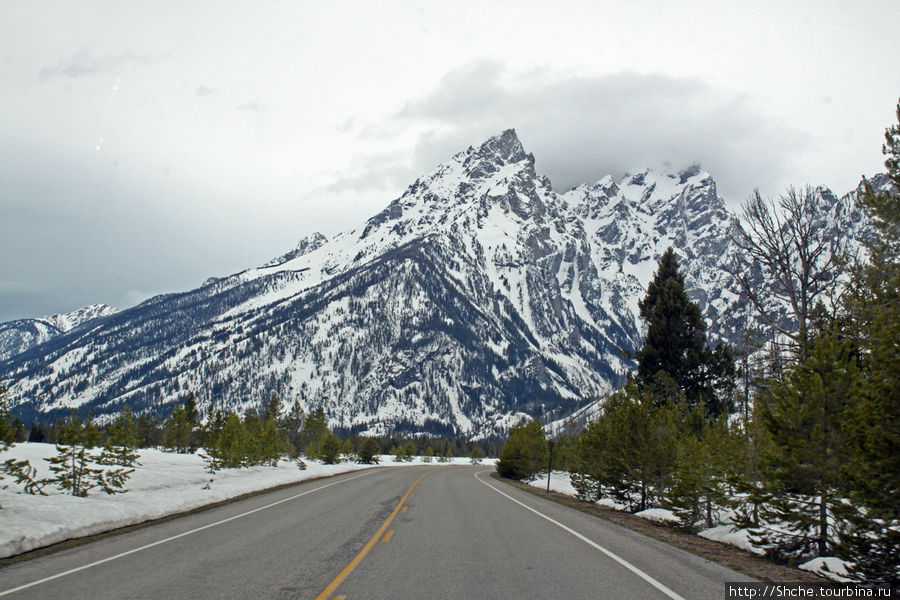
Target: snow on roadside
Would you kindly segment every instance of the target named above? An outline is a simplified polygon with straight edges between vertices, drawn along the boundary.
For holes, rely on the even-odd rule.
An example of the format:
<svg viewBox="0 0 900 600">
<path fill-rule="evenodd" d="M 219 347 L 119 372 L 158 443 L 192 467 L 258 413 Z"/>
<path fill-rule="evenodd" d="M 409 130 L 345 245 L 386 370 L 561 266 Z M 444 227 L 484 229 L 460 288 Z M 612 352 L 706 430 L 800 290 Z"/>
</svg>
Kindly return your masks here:
<svg viewBox="0 0 900 600">
<path fill-rule="evenodd" d="M 726 523 L 698 532 L 698 535 L 707 539 L 731 545 L 758 555 L 765 554 L 764 549 L 751 544 L 749 531 L 745 529 L 736 529 L 730 524 Z M 849 563 L 833 556 L 814 559 L 802 564 L 798 568 L 817 574 L 838 582 L 850 582 L 847 576 Z M 550 489 L 557 492 L 573 496 L 578 495 L 567 472 L 556 471 L 552 473 Z M 679 520 L 671 511 L 659 508 L 653 508 L 635 513 L 634 515 L 663 524 Z M 623 511 L 626 507 L 609 499 L 600 499 L 597 504 Z M 538 479 L 531 481 L 529 485 L 545 490 L 547 489 L 547 477 L 545 473 Z"/>
<path fill-rule="evenodd" d="M 70 539 L 95 534 L 194 509 L 256 491 L 324 476 L 368 468 L 372 466 L 346 462 L 334 465 L 324 465 L 314 461 L 307 461 L 307 470 L 300 470 L 295 462 L 283 461 L 276 467 L 265 466 L 222 470 L 211 476 L 198 455 L 168 453 L 150 449 L 141 449 L 139 459 L 141 463 L 126 485 L 127 493 L 109 496 L 95 489 L 87 498 L 73 497 L 55 489 L 45 489 L 49 496 L 33 496 L 22 493 L 11 479 L 2 479 L 0 490 L 0 559 Z M 46 458 L 55 455 L 55 446 L 51 444 L 21 443 L 0 455 L 0 462 L 13 458 L 19 460 L 26 459 L 39 470 L 38 477 L 51 476 Z M 381 456 L 381 466 L 403 466 L 422 465 L 420 456 L 413 462 L 396 463 L 391 456 Z M 457 457 L 447 463 L 432 462 L 433 465 L 469 464 L 469 458 Z M 487 458 L 482 464 L 492 465 L 494 461 Z M 202 489 L 213 477 L 210 489 Z"/>
<path fill-rule="evenodd" d="M 799 568 L 828 578 L 843 583 L 851 582 L 852 580 L 847 577 L 848 573 L 848 562 L 835 557 L 818 557 L 800 565 Z"/>
<path fill-rule="evenodd" d="M 659 523 L 664 524 L 672 522 L 677 522 L 679 519 L 670 510 L 661 508 L 650 508 L 634 513 L 635 515 L 648 520 Z"/>
</svg>

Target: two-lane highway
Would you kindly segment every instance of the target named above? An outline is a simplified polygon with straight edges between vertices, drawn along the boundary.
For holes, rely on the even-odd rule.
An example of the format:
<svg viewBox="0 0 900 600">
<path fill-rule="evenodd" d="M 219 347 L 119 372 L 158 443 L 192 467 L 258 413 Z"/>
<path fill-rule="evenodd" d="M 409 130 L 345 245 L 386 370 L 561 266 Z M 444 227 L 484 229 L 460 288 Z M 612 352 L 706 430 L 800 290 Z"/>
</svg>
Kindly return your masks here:
<svg viewBox="0 0 900 600">
<path fill-rule="evenodd" d="M 491 479 L 488 467 L 431 467 L 380 468 L 294 486 L 0 569 L 0 598 L 185 598 L 342 598 L 351 599 L 410 598 L 723 598 L 726 581 L 747 581 L 747 577 L 618 526 L 543 499 Z"/>
</svg>

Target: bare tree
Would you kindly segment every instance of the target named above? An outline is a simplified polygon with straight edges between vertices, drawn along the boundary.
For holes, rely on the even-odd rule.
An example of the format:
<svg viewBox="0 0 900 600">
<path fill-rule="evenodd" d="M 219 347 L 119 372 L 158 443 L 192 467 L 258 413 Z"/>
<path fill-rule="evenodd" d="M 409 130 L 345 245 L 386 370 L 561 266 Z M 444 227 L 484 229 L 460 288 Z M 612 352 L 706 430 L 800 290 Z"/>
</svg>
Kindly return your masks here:
<svg viewBox="0 0 900 600">
<path fill-rule="evenodd" d="M 736 228 L 731 238 L 744 252 L 748 260 L 741 264 L 729 265 L 726 269 L 739 283 L 757 311 L 776 331 L 790 339 L 796 347 L 801 360 L 805 358 L 809 344 L 809 318 L 816 302 L 835 290 L 846 244 L 829 229 L 821 192 L 808 186 L 801 191 L 791 188 L 776 201 L 762 198 L 757 190 L 743 205 L 742 227 Z M 768 298 L 774 298 L 788 305 L 796 323 L 796 329 L 787 327 L 777 317 L 777 308 Z M 752 273 L 756 270 L 763 278 L 762 288 Z"/>
</svg>

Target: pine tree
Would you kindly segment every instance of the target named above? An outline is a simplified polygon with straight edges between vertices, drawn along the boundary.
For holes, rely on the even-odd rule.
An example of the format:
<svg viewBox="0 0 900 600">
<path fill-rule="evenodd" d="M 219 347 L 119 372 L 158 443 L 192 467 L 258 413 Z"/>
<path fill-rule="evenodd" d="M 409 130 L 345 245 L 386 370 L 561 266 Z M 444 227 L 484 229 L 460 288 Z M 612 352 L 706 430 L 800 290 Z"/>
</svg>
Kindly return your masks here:
<svg viewBox="0 0 900 600">
<path fill-rule="evenodd" d="M 878 235 L 867 243 L 868 261 L 855 266 L 846 304 L 850 324 L 861 350 L 863 377 L 863 391 L 859 402 L 848 410 L 845 426 L 845 435 L 850 458 L 845 466 L 850 498 L 856 509 L 851 516 L 852 527 L 842 536 L 843 555 L 854 563 L 850 574 L 862 582 L 900 585 L 900 438 L 900 297 L 900 102 L 897 108 L 897 124 L 887 129 L 883 151 L 887 157 L 885 164 L 893 190 L 877 193 L 866 180 L 859 202 L 871 216 Z"/>
<path fill-rule="evenodd" d="M 164 423 L 165 439 L 164 443 L 166 447 L 178 453 L 187 453 L 191 450 L 193 443 L 193 426 L 189 417 L 188 413 L 183 406 L 177 406 L 172 411 L 169 417 Z"/>
<path fill-rule="evenodd" d="M 37 471 L 28 460 L 17 460 L 10 458 L 0 464 L 0 481 L 5 476 L 9 476 L 15 480 L 17 484 L 23 486 L 25 493 L 33 495 L 47 495 L 43 492 L 41 480 L 37 478 Z M 0 453 L 13 447 L 16 437 L 16 429 L 12 423 L 12 416 L 6 404 L 6 388 L 0 382 Z"/>
<path fill-rule="evenodd" d="M 373 438 L 369 437 L 361 444 L 358 454 L 358 461 L 362 464 L 378 464 L 378 456 L 380 452 L 380 448 L 377 441 Z"/>
<path fill-rule="evenodd" d="M 713 350 L 706 347 L 706 325 L 698 307 L 687 295 L 684 289 L 684 279 L 673 250 L 669 248 L 661 257 L 656 275 L 649 285 L 646 295 L 639 303 L 640 316 L 649 324 L 644 345 L 637 354 L 638 365 L 637 380 L 642 388 L 652 390 L 659 404 L 672 400 L 683 392 L 691 405 L 703 404 L 714 417 L 731 410 L 734 375 L 734 364 L 728 348 L 720 345 Z"/>
<path fill-rule="evenodd" d="M 683 395 L 662 406 L 657 406 L 657 398 L 648 390 L 642 391 L 633 381 L 607 399 L 602 417 L 604 424 L 606 450 L 603 479 L 608 485 L 608 494 L 617 501 L 630 504 L 633 511 L 643 510 L 654 504 L 660 504 L 670 485 L 677 449 L 679 406 L 685 402 Z"/>
<path fill-rule="evenodd" d="M 842 432 L 845 408 L 858 400 L 863 385 L 854 348 L 850 342 L 829 330 L 816 336 L 807 351 L 806 359 L 789 371 L 786 378 L 757 399 L 757 409 L 770 437 L 770 443 L 762 460 L 766 472 L 768 499 L 760 508 L 761 528 L 754 531 L 753 543 L 767 548 L 770 553 L 788 558 L 832 555 L 837 544 L 837 536 L 845 525 L 843 493 L 845 483 L 842 474 L 847 457 Z"/>
<path fill-rule="evenodd" d="M 502 477 L 520 480 L 532 480 L 537 473 L 546 468 L 549 453 L 547 440 L 541 422 L 537 420 L 533 420 L 527 423 L 523 421 L 511 429 L 507 440 L 502 447 L 497 465 L 497 471 Z"/>
<path fill-rule="evenodd" d="M 273 420 L 277 420 L 280 415 L 282 402 L 277 393 L 273 393 L 269 400 L 264 405 L 260 418 L 264 421 Z"/>
<path fill-rule="evenodd" d="M 295 400 L 291 408 L 285 416 L 279 419 L 279 428 L 286 439 L 292 458 L 296 458 L 299 452 L 304 446 L 301 439 L 301 431 L 303 430 L 305 419 L 305 414 L 299 401 Z"/>
<path fill-rule="evenodd" d="M 238 468 L 247 464 L 248 434 L 241 419 L 236 413 L 229 413 L 225 418 L 222 434 L 219 436 L 216 444 L 207 448 L 208 454 L 219 468 Z"/>
<path fill-rule="evenodd" d="M 132 471 L 124 468 L 105 469 L 101 467 L 110 465 L 112 459 L 92 451 L 100 443 L 100 432 L 94 427 L 89 418 L 83 421 L 77 417 L 73 409 L 71 417 L 62 423 L 60 433 L 60 444 L 56 445 L 57 455 L 46 459 L 50 464 L 50 470 L 56 475 L 41 482 L 56 485 L 62 489 L 68 491 L 74 496 L 86 497 L 93 488 L 100 487 L 108 494 L 120 493 L 125 491 L 123 486 Z"/>
<path fill-rule="evenodd" d="M 329 431 L 323 407 L 319 407 L 306 417 L 300 437 L 300 447 L 304 447 L 307 458 L 316 458 L 319 450 L 322 439 L 327 435 Z"/>
<path fill-rule="evenodd" d="M 6 388 L 0 382 L 0 452 L 5 451 L 14 444 L 16 431 L 12 424 L 12 415 L 7 406 L 6 401 Z"/>
<path fill-rule="evenodd" d="M 335 464 L 340 462 L 341 439 L 333 432 L 329 432 L 322 438 L 319 449 L 318 454 L 325 464 Z"/>
<path fill-rule="evenodd" d="M 407 462 L 412 462 L 417 454 L 417 448 L 415 442 L 408 440 L 404 447 L 404 460 Z"/>
<path fill-rule="evenodd" d="M 673 473 L 673 484 L 667 496 L 667 505 L 678 518 L 681 527 L 688 530 L 696 530 L 701 522 L 709 529 L 717 523 L 716 514 L 719 508 L 727 505 L 733 467 L 742 447 L 741 434 L 729 427 L 727 414 L 712 421 L 698 406 L 687 410 L 682 421 Z"/>
</svg>

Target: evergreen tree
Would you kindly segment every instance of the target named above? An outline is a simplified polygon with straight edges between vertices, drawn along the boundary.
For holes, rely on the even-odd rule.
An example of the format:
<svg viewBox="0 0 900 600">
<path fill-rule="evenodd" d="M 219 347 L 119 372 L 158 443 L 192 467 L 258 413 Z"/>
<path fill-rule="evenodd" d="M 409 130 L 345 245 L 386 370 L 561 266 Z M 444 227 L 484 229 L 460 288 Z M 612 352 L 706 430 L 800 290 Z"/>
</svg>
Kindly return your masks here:
<svg viewBox="0 0 900 600">
<path fill-rule="evenodd" d="M 792 558 L 832 555 L 837 544 L 837 535 L 845 527 L 844 487 L 843 468 L 847 459 L 842 432 L 845 407 L 858 401 L 862 387 L 862 378 L 852 343 L 833 332 L 824 332 L 816 337 L 807 351 L 806 359 L 789 371 L 787 377 L 757 399 L 757 409 L 770 437 L 770 443 L 762 460 L 766 475 L 764 482 L 768 499 L 760 508 L 761 527 L 753 531 L 752 541 L 778 556 Z"/>
<path fill-rule="evenodd" d="M 287 441 L 287 447 L 294 459 L 305 446 L 301 439 L 301 433 L 303 429 L 305 420 L 305 414 L 299 401 L 296 399 L 287 414 L 279 420 L 279 428 Z"/>
<path fill-rule="evenodd" d="M 403 459 L 407 462 L 412 462 L 417 454 L 417 448 L 415 442 L 410 439 L 404 446 L 404 455 Z"/>
<path fill-rule="evenodd" d="M 127 404 L 115 419 L 107 428 L 107 439 L 100 457 L 97 463 L 107 466 L 116 466 L 120 468 L 107 471 L 107 480 L 118 483 L 114 487 L 122 487 L 136 467 L 140 466 L 139 455 L 136 450 L 137 442 L 137 432 L 131 409 Z"/>
<path fill-rule="evenodd" d="M 0 464 L 0 481 L 6 476 L 12 477 L 18 485 L 22 485 L 26 493 L 36 495 L 46 495 L 42 488 L 42 482 L 38 479 L 36 470 L 28 460 L 16 460 L 11 458 Z M 6 404 L 6 388 L 0 382 L 0 454 L 13 446 L 16 439 L 16 429 L 13 424 L 12 416 Z"/>
<path fill-rule="evenodd" d="M 850 328 L 861 349 L 863 388 L 860 401 L 848 410 L 845 425 L 845 437 L 851 459 L 844 465 L 852 504 L 856 509 L 851 516 L 852 527 L 842 536 L 843 555 L 854 563 L 851 574 L 860 581 L 900 586 L 900 435 L 900 293 L 900 103 L 897 104 L 897 124 L 887 129 L 883 151 L 887 157 L 885 164 L 893 190 L 876 192 L 867 180 L 859 201 L 872 218 L 878 236 L 866 243 L 869 260 L 854 267 L 846 304 Z"/>
<path fill-rule="evenodd" d="M 673 483 L 668 495 L 666 504 L 678 518 L 682 528 L 695 531 L 702 521 L 707 529 L 713 527 L 717 521 L 716 514 L 718 508 L 728 504 L 728 494 L 730 489 L 732 468 L 739 455 L 742 445 L 741 434 L 729 427 L 727 414 L 711 421 L 700 407 L 688 408 L 681 423 L 681 432 L 678 440 L 673 473 Z"/>
<path fill-rule="evenodd" d="M 523 421 L 510 430 L 509 436 L 500 453 L 500 458 L 497 464 L 497 472 L 503 477 L 520 480 L 531 480 L 538 473 L 547 467 L 548 455 L 548 443 L 541 423 L 538 419 L 527 423 Z"/>
<path fill-rule="evenodd" d="M 379 459 L 380 449 L 378 443 L 374 438 L 368 437 L 361 445 L 358 454 L 358 461 L 362 464 L 377 464 Z"/>
<path fill-rule="evenodd" d="M 280 398 L 277 393 L 273 393 L 269 400 L 264 405 L 260 417 L 263 421 L 274 420 L 278 420 L 280 416 L 282 403 Z"/>
<path fill-rule="evenodd" d="M 616 480 L 619 474 L 614 470 L 610 454 L 610 434 L 608 430 L 610 422 L 604 413 L 586 425 L 579 435 L 576 442 L 573 461 L 569 468 L 571 481 L 579 499 L 593 503 L 604 497 L 606 491 Z"/>
<path fill-rule="evenodd" d="M 333 432 L 329 432 L 322 438 L 319 449 L 318 454 L 325 464 L 335 464 L 340 462 L 341 439 Z"/>
<path fill-rule="evenodd" d="M 480 464 L 485 457 L 484 453 L 481 449 L 476 446 L 472 448 L 470 455 L 470 460 L 471 464 L 476 465 Z"/>
<path fill-rule="evenodd" d="M 247 449 L 249 445 L 248 436 L 244 423 L 236 413 L 229 413 L 225 418 L 222 434 L 219 436 L 216 444 L 207 448 L 208 453 L 219 468 L 238 468 L 247 464 Z"/>
<path fill-rule="evenodd" d="M 159 415 L 145 413 L 138 416 L 135 422 L 136 432 L 138 440 L 137 447 L 144 448 L 154 448 L 163 444 L 164 435 L 163 422 Z"/>
<path fill-rule="evenodd" d="M 63 422 L 60 429 L 60 444 L 56 445 L 57 455 L 46 459 L 54 476 L 41 482 L 55 485 L 75 496 L 86 497 L 92 489 L 99 487 L 108 494 L 125 492 L 124 485 L 133 470 L 119 466 L 112 469 L 103 469 L 104 466 L 118 465 L 114 461 L 114 457 L 93 451 L 99 444 L 101 437 L 100 431 L 91 423 L 90 419 L 80 420 L 73 409 L 71 417 Z"/>
<path fill-rule="evenodd" d="M 423 462 L 431 463 L 434 457 L 435 453 L 433 448 L 430 444 L 426 449 L 423 455 Z"/>
<path fill-rule="evenodd" d="M 329 431 L 323 407 L 319 407 L 306 417 L 300 437 L 300 447 L 304 447 L 307 458 L 316 458 L 322 441 Z"/>
<path fill-rule="evenodd" d="M 178 453 L 190 453 L 194 447 L 194 425 L 190 417 L 190 414 L 184 406 L 177 406 L 172 411 L 169 417 L 164 423 L 164 443 L 166 447 Z"/>
<path fill-rule="evenodd" d="M 608 399 L 604 407 L 603 420 L 607 447 L 603 474 L 608 486 L 609 495 L 617 501 L 630 504 L 634 511 L 644 510 L 653 504 L 660 504 L 670 485 L 677 449 L 679 404 L 686 402 L 682 396 L 663 406 L 657 406 L 657 399 L 649 390 L 641 391 L 636 384 L 631 383 Z"/>
<path fill-rule="evenodd" d="M 389 452 L 390 454 L 394 455 L 394 462 L 402 462 L 406 461 L 407 456 L 406 451 L 406 444 L 397 444 L 392 447 Z"/>
<path fill-rule="evenodd" d="M 15 436 L 16 432 L 12 422 L 12 416 L 6 404 L 6 388 L 0 382 L 0 453 L 6 450 L 15 443 Z"/>
<path fill-rule="evenodd" d="M 721 345 L 713 350 L 706 347 L 706 325 L 698 307 L 687 295 L 684 289 L 684 279 L 673 250 L 669 248 L 661 257 L 656 275 L 649 285 L 646 296 L 639 302 L 640 315 L 648 324 L 645 342 L 637 357 L 638 362 L 637 379 L 642 388 L 652 390 L 657 398 L 657 404 L 663 404 L 683 392 L 691 405 L 703 404 L 714 417 L 731 410 L 734 375 L 734 363 L 729 350 Z"/>
</svg>

